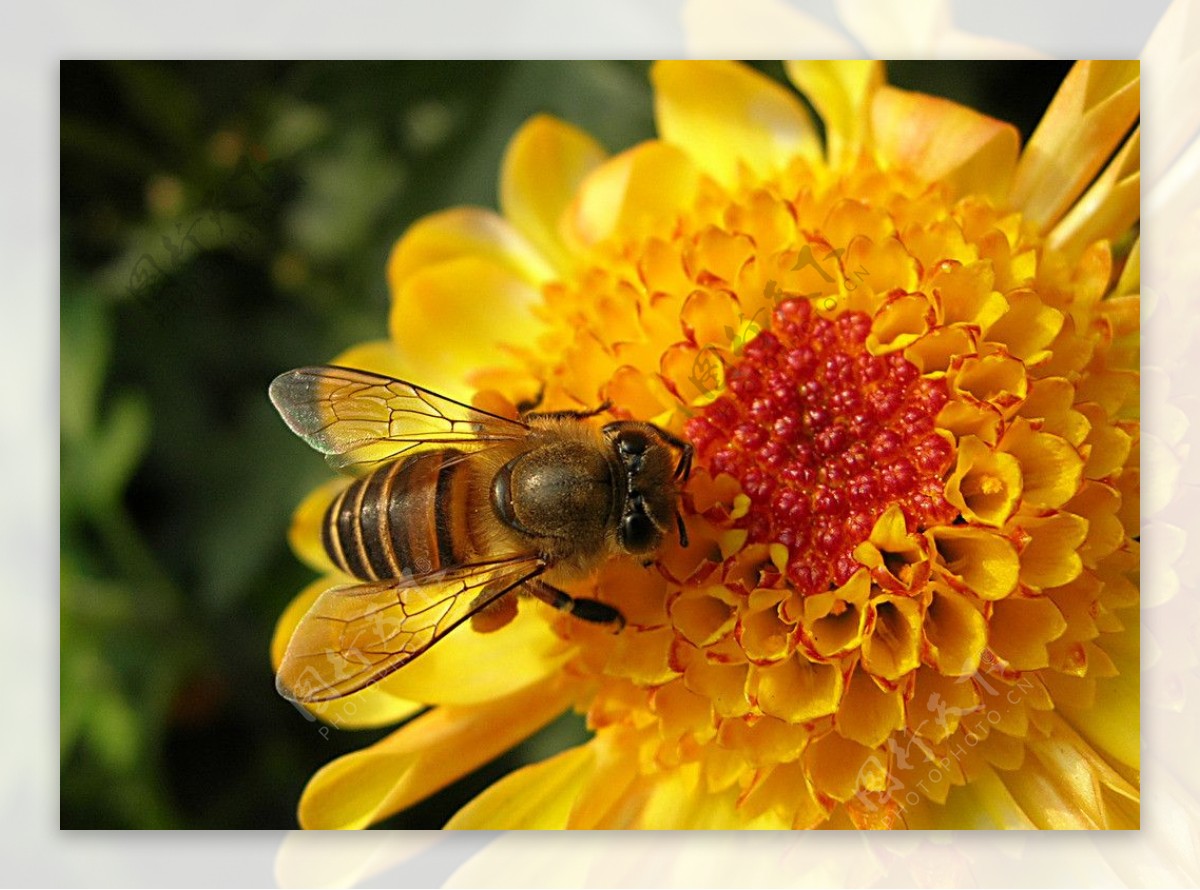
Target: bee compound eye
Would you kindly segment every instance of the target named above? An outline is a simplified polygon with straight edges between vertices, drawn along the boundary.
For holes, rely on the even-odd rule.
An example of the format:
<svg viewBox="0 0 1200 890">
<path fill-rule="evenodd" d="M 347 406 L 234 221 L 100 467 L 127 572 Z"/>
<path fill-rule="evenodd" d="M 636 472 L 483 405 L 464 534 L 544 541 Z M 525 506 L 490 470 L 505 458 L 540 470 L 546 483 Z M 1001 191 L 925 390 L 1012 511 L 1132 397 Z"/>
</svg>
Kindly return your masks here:
<svg viewBox="0 0 1200 890">
<path fill-rule="evenodd" d="M 648 440 L 645 434 L 639 431 L 634 430 L 622 431 L 618 436 L 616 440 L 618 448 L 623 455 L 639 455 L 644 453 L 649 445 Z"/>
<path fill-rule="evenodd" d="M 626 550 L 632 552 L 641 552 L 650 548 L 654 542 L 655 534 L 655 528 L 649 518 L 643 512 L 635 512 L 627 515 L 621 520 L 620 535 L 621 543 Z"/>
</svg>

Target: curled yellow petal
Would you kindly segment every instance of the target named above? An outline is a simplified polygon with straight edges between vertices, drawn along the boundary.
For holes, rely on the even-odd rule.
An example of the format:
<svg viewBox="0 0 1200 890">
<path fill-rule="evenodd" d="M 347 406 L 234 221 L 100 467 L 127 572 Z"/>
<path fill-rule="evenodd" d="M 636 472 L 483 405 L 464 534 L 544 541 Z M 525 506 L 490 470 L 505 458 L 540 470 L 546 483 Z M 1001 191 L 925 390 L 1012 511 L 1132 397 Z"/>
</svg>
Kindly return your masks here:
<svg viewBox="0 0 1200 890">
<path fill-rule="evenodd" d="M 890 301 L 878 312 L 873 320 L 871 332 L 867 339 L 868 349 L 874 354 L 884 354 L 905 348 L 927 333 L 934 320 L 933 308 L 923 294 L 909 294 Z"/>
<path fill-rule="evenodd" d="M 918 666 L 920 658 L 920 641 L 922 618 L 920 605 L 915 599 L 883 594 L 871 600 L 868 606 L 868 631 L 862 647 L 862 662 L 868 671 L 884 680 L 895 681 Z"/>
<path fill-rule="evenodd" d="M 979 709 L 980 701 L 973 684 L 961 678 L 951 678 L 922 665 L 916 672 L 910 700 L 907 710 L 908 726 L 913 733 L 935 744 L 941 742 L 954 734 L 958 729 L 961 719 Z"/>
<path fill-rule="evenodd" d="M 1003 344 L 1008 353 L 1029 364 L 1035 364 L 1047 357 L 1048 348 L 1061 329 L 1063 322 L 1063 313 L 1045 303 L 1038 294 L 1026 289 L 1017 289 L 1004 295 L 1009 308 L 987 331 L 987 340 Z"/>
<path fill-rule="evenodd" d="M 957 467 L 946 483 L 945 491 L 947 500 L 958 508 L 967 520 L 997 527 L 1002 526 L 1016 508 L 1022 493 L 1023 481 L 1020 464 L 1016 458 L 1001 451 L 994 451 L 975 436 L 966 436 L 959 442 Z"/>
<path fill-rule="evenodd" d="M 834 591 L 814 594 L 804 598 L 799 630 L 800 644 L 814 660 L 828 660 L 841 653 L 857 648 L 862 642 L 867 616 L 866 606 L 871 587 L 869 573 L 860 570 L 853 575 L 846 584 Z"/>
<path fill-rule="evenodd" d="M 998 600 L 1010 594 L 1016 587 L 1021 564 L 1016 550 L 1011 541 L 1000 535 L 983 529 L 964 527 L 937 527 L 928 532 L 946 577 L 985 600 Z"/>
<path fill-rule="evenodd" d="M 790 658 L 773 665 L 751 667 L 751 689 L 764 713 L 781 719 L 789 723 L 802 723 L 836 712 L 842 695 L 843 683 L 841 671 L 836 665 L 813 663 L 797 653 Z"/>
<path fill-rule="evenodd" d="M 781 828 L 811 828 L 828 817 L 828 808 L 816 799 L 802 763 L 790 762 L 759 771 L 752 785 L 739 801 L 739 809 L 748 818 L 756 818 L 765 813 L 774 813 L 779 820 Z"/>
<path fill-rule="evenodd" d="M 940 584 L 933 584 L 931 588 L 932 596 L 926 614 L 923 630 L 925 641 L 925 659 L 941 673 L 948 676 L 971 676 L 977 671 L 987 640 L 987 624 L 981 612 L 970 599 Z"/>
<path fill-rule="evenodd" d="M 710 587 L 683 589 L 679 596 L 672 599 L 668 607 L 671 620 L 678 631 L 691 643 L 698 646 L 710 645 L 731 632 L 736 622 L 736 611 L 732 596 L 724 586 L 715 585 Z"/>
</svg>

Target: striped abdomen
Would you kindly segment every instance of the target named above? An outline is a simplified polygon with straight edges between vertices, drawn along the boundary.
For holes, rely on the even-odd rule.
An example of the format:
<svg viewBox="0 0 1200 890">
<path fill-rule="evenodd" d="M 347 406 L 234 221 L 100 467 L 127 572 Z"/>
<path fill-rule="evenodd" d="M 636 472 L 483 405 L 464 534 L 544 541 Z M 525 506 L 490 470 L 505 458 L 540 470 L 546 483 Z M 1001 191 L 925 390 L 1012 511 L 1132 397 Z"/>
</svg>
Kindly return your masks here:
<svg viewBox="0 0 1200 890">
<path fill-rule="evenodd" d="M 362 580 L 398 578 L 408 574 L 424 575 L 442 568 L 463 564 L 476 554 L 469 514 L 471 476 L 470 461 L 463 461 L 461 451 L 446 449 L 400 459 L 350 484 L 328 507 L 321 534 L 326 551 L 340 569 Z"/>
</svg>

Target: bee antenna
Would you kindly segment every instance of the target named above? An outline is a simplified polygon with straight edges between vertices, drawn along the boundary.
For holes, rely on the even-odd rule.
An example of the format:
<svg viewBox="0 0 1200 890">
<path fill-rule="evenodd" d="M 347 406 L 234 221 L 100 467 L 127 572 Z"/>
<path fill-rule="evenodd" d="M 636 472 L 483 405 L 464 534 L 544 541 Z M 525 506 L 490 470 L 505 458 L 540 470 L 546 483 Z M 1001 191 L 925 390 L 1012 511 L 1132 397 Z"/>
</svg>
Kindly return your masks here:
<svg viewBox="0 0 1200 890">
<path fill-rule="evenodd" d="M 676 517 L 680 543 L 682 547 L 686 548 L 689 545 L 686 527 L 681 512 L 676 509 Z"/>
</svg>

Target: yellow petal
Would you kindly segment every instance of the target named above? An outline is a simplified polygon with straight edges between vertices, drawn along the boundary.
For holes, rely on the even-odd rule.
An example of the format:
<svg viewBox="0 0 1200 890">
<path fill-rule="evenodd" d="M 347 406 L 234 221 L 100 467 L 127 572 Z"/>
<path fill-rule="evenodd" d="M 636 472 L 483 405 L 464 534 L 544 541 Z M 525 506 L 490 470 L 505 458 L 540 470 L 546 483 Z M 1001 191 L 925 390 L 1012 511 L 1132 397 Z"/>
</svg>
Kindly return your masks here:
<svg viewBox="0 0 1200 890">
<path fill-rule="evenodd" d="M 1007 193 L 1017 158 L 1019 138 L 1015 128 L 949 100 L 884 86 L 874 95 L 871 110 L 876 155 L 884 166 L 908 169 L 929 182 L 946 182 L 957 195 L 980 194 L 996 199 Z"/>
<path fill-rule="evenodd" d="M 628 814 L 632 786 L 638 776 L 639 737 L 626 727 L 617 726 L 598 733 L 585 747 L 591 751 L 592 761 L 582 784 L 571 803 L 571 809 L 565 827 L 571 829 L 622 828 L 621 820 Z"/>
<path fill-rule="evenodd" d="M 838 164 L 852 159 L 861 148 L 870 144 L 869 119 L 868 111 L 873 94 L 884 82 L 885 74 L 882 62 L 871 60 L 798 60 L 785 62 L 785 68 L 790 79 L 811 102 L 824 121 L 827 141 L 827 155 L 831 164 Z"/>
<path fill-rule="evenodd" d="M 1113 293 L 1113 297 L 1119 297 L 1140 294 L 1140 236 L 1134 243 L 1122 270 L 1116 287 Z"/>
<path fill-rule="evenodd" d="M 843 693 L 843 679 L 841 671 L 836 665 L 812 663 L 798 653 L 785 661 L 769 666 L 751 666 L 751 690 L 763 712 L 791 723 L 804 723 L 836 712 Z"/>
<path fill-rule="evenodd" d="M 942 742 L 958 730 L 962 718 L 979 710 L 980 701 L 973 684 L 961 678 L 949 678 L 923 665 L 915 673 L 915 680 L 912 687 L 912 700 L 908 703 L 907 716 L 908 726 L 913 733 L 935 744 Z"/>
<path fill-rule="evenodd" d="M 1086 60 L 1077 62 L 1066 77 L 1022 154 L 1014 180 L 1010 203 L 1041 231 L 1049 230 L 1070 207 L 1122 140 L 1139 113 L 1139 61 Z"/>
<path fill-rule="evenodd" d="M 1076 406 L 1079 412 L 1085 416 L 1092 426 L 1085 441 L 1085 447 L 1090 446 L 1091 450 L 1085 465 L 1084 474 L 1088 479 L 1104 479 L 1121 469 L 1129 456 L 1133 443 L 1132 435 L 1111 421 L 1102 407 L 1094 403 L 1087 403 Z"/>
<path fill-rule="evenodd" d="M 1062 721 L 1050 716 L 1051 734 L 1046 738 L 1032 738 L 1028 745 L 1035 757 L 1028 759 L 1018 774 L 1005 776 L 1005 781 L 1018 797 L 1024 795 L 1027 812 L 1031 805 L 1042 808 L 1042 813 L 1029 813 L 1045 827 L 1137 828 L 1138 791 L 1120 776 Z M 1132 821 L 1127 816 L 1132 811 Z"/>
<path fill-rule="evenodd" d="M 347 477 L 337 477 L 320 486 L 304 498 L 294 513 L 288 532 L 288 541 L 294 553 L 304 562 L 316 571 L 324 573 L 336 571 L 336 567 L 330 559 L 322 541 L 323 521 L 329 506 L 339 493 L 353 481 Z"/>
<path fill-rule="evenodd" d="M 676 679 L 654 690 L 651 700 L 654 713 L 659 716 L 659 731 L 664 739 L 678 743 L 684 739 L 695 739 L 705 742 L 710 741 L 715 734 L 711 705 L 707 699 L 689 690 L 682 679 Z"/>
<path fill-rule="evenodd" d="M 810 731 L 804 726 L 792 724 L 771 716 L 760 716 L 741 719 L 726 719 L 721 722 L 718 733 L 718 744 L 722 747 L 739 752 L 746 762 L 753 766 L 762 766 L 796 759 L 804 750 L 810 739 Z"/>
<path fill-rule="evenodd" d="M 1086 418 L 1074 409 L 1075 387 L 1069 380 L 1059 377 L 1050 377 L 1032 381 L 1027 397 L 1019 412 L 1020 416 L 1039 420 L 1042 432 L 1057 435 L 1075 447 L 1082 445 L 1091 426 Z"/>
<path fill-rule="evenodd" d="M 750 707 L 744 694 L 749 668 L 746 663 L 734 664 L 711 663 L 701 656 L 688 664 L 684 674 L 684 683 L 691 690 L 711 701 L 715 713 L 720 717 L 736 717 L 746 714 Z"/>
<path fill-rule="evenodd" d="M 306 828 L 362 828 L 406 808 L 499 755 L 549 722 L 567 707 L 571 690 L 564 684 L 542 684 L 472 707 L 440 707 L 414 720 L 377 744 L 337 759 L 317 772 L 304 790 L 299 807 L 300 824 Z"/>
<path fill-rule="evenodd" d="M 476 256 L 465 256 L 420 269 L 407 276 L 394 293 L 389 322 L 391 337 L 402 362 L 408 367 L 422 369 L 421 385 L 462 401 L 469 401 L 474 389 L 468 382 L 471 372 L 483 366 L 512 364 L 511 347 L 533 341 L 543 328 L 533 311 L 540 302 L 540 291 L 497 260 Z"/>
<path fill-rule="evenodd" d="M 987 332 L 986 340 L 1004 345 L 1008 353 L 1029 364 L 1036 363 L 1046 356 L 1046 350 L 1062 328 L 1063 314 L 1058 310 L 1046 305 L 1038 295 L 1031 290 L 1021 289 L 1006 293 L 1005 298 L 1010 308 Z"/>
<path fill-rule="evenodd" d="M 375 340 L 355 345 L 345 350 L 330 362 L 335 365 L 367 371 L 403 379 L 411 379 L 420 374 L 420 369 L 404 366 L 391 340 Z"/>
<path fill-rule="evenodd" d="M 1020 581 L 1037 590 L 1067 584 L 1076 578 L 1082 569 L 1082 561 L 1078 551 L 1087 534 L 1087 522 L 1083 518 L 1067 512 L 1058 512 L 1048 516 L 1035 518 L 1017 517 L 1012 524 L 1030 538 L 1020 554 L 1021 568 Z"/>
<path fill-rule="evenodd" d="M 863 745 L 873 748 L 883 743 L 892 732 L 904 726 L 905 708 L 902 690 L 882 690 L 866 670 L 855 670 L 847 687 L 846 692 L 834 721 L 840 734 Z"/>
<path fill-rule="evenodd" d="M 959 829 L 966 828 L 996 828 L 1014 830 L 1030 830 L 1038 827 L 1015 799 L 993 769 L 986 767 L 965 786 L 951 793 L 942 822 L 928 826 L 932 828 Z M 986 814 L 986 824 L 972 824 L 977 821 L 981 822 Z M 959 806 L 949 806 L 957 800 Z"/>
<path fill-rule="evenodd" d="M 553 631 L 547 619 L 548 609 L 536 601 L 526 600 L 521 603 L 516 618 L 502 628 L 490 633 L 480 633 L 468 626 L 457 628 L 422 655 L 380 682 L 393 695 L 434 704 L 474 704 L 488 701 L 542 681 L 557 672 L 572 651 Z M 503 670 L 496 670 L 494 665 L 503 665 Z"/>
<path fill-rule="evenodd" d="M 1057 707 L 1072 726 L 1091 743 L 1118 762 L 1136 770 L 1140 768 L 1140 618 L 1137 609 L 1120 612 L 1126 627 L 1116 635 L 1105 635 L 1103 641 L 1118 671 L 1117 677 L 1103 681 L 1102 690 L 1090 707 L 1078 707 L 1071 703 L 1055 703 Z"/>
<path fill-rule="evenodd" d="M 1066 216 L 1051 231 L 1047 240 L 1048 247 L 1070 255 L 1078 255 L 1088 244 L 1101 239 L 1115 241 L 1131 229 L 1140 217 L 1140 128 L 1138 128 L 1102 173 Z"/>
<path fill-rule="evenodd" d="M 793 627 L 780 618 L 778 603 L 771 603 L 765 607 L 752 610 L 748 609 L 740 614 L 734 631 L 735 637 L 742 650 L 751 662 L 762 664 L 778 662 L 789 656 L 793 648 L 791 639 Z"/>
<path fill-rule="evenodd" d="M 589 777 L 594 761 L 592 746 L 585 745 L 565 750 L 542 762 L 524 767 L 506 776 L 488 788 L 456 813 L 446 825 L 447 829 L 477 829 L 500 830 L 529 829 L 565 829 L 576 799 Z"/>
<path fill-rule="evenodd" d="M 621 821 L 620 827 L 655 830 L 672 829 L 719 829 L 752 828 L 756 826 L 736 811 L 734 804 L 736 799 L 733 789 L 719 794 L 709 794 L 699 764 L 689 763 L 667 771 L 658 771 L 641 779 L 631 796 L 635 807 L 629 818 Z M 769 815 L 765 820 L 771 828 L 784 827 Z"/>
<path fill-rule="evenodd" d="M 554 271 L 545 258 L 504 218 L 489 210 L 472 207 L 461 207 L 434 213 L 419 220 L 410 227 L 395 245 L 389 258 L 387 272 L 389 287 L 394 299 L 411 276 L 432 266 L 466 257 L 484 258 L 496 263 L 533 286 L 553 278 Z"/>
<path fill-rule="evenodd" d="M 642 686 L 660 685 L 677 676 L 670 662 L 671 645 L 674 639 L 674 632 L 671 626 L 643 631 L 630 628 L 618 635 L 606 671 L 609 675 L 627 678 Z"/>
<path fill-rule="evenodd" d="M 804 761 L 812 787 L 831 798 L 843 802 L 851 798 L 861 787 L 863 774 L 869 770 L 873 753 L 871 749 L 836 733 L 831 733 L 813 741 L 804 753 Z"/>
<path fill-rule="evenodd" d="M 921 294 L 908 294 L 892 300 L 880 309 L 872 321 L 871 331 L 866 340 L 867 347 L 872 354 L 879 355 L 905 348 L 927 333 L 934 321 L 934 311 L 927 298 Z"/>
<path fill-rule="evenodd" d="M 616 236 L 644 237 L 659 229 L 669 230 L 677 216 L 692 207 L 699 185 L 699 174 L 692 160 L 680 148 L 659 142 L 647 142 L 619 154 L 596 167 L 583 179 L 576 196 L 568 209 L 563 234 L 572 249 L 580 252 L 597 243 Z"/>
<path fill-rule="evenodd" d="M 502 164 L 500 190 L 500 205 L 503 213 L 530 242 L 561 271 L 570 270 L 572 263 L 569 250 L 562 238 L 563 217 L 585 176 L 605 159 L 607 153 L 595 140 L 578 128 L 547 115 L 538 115 L 526 122 L 510 141 Z"/>
<path fill-rule="evenodd" d="M 797 761 L 778 765 L 762 770 L 756 775 L 752 785 L 739 801 L 739 810 L 751 819 L 772 811 L 781 822 L 783 828 L 807 828 L 823 822 L 827 817 L 827 808 L 816 800 L 805 773 L 804 765 Z"/>
<path fill-rule="evenodd" d="M 1081 557 L 1088 568 L 1094 568 L 1098 562 L 1118 549 L 1125 541 L 1127 532 L 1118 515 L 1121 504 L 1121 496 L 1115 487 L 1089 481 L 1084 484 L 1066 506 L 1073 513 L 1081 516 L 1088 521 L 1088 535 L 1080 550 Z M 1136 524 L 1130 528 L 1138 528 Z"/>
<path fill-rule="evenodd" d="M 988 355 L 964 358 L 950 375 L 952 389 L 958 394 L 970 400 L 989 403 L 1006 415 L 1019 409 L 1027 391 L 1028 381 L 1025 365 L 1020 361 L 1001 352 Z"/>
<path fill-rule="evenodd" d="M 1047 644 L 1064 634 L 1067 624 L 1053 601 L 1046 597 L 1026 598 L 1010 597 L 995 604 L 989 626 L 989 647 L 1015 669 L 1025 671 L 1037 670 L 1049 666 Z"/>
<path fill-rule="evenodd" d="M 816 160 L 820 151 L 812 121 L 797 98 L 778 83 L 744 65 L 726 61 L 665 61 L 655 64 L 651 75 L 655 90 L 655 115 L 659 134 L 667 142 L 686 150 L 702 169 L 728 188 L 737 184 L 742 166 L 760 178 L 780 169 L 798 154 Z"/>
</svg>

